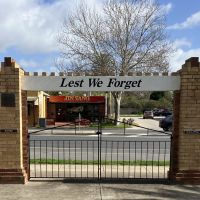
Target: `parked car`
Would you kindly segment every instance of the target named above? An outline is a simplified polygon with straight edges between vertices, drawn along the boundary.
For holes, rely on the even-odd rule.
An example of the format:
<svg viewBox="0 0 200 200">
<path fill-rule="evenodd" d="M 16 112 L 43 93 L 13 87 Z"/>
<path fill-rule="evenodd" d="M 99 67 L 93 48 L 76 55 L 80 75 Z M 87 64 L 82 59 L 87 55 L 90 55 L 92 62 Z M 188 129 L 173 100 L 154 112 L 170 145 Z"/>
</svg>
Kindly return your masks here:
<svg viewBox="0 0 200 200">
<path fill-rule="evenodd" d="M 163 128 L 164 131 L 172 131 L 173 123 L 173 115 L 169 115 L 167 116 L 163 119 L 161 119 L 159 123 L 159 127 Z"/>
<path fill-rule="evenodd" d="M 169 109 L 164 109 L 161 114 L 163 116 L 165 116 L 172 115 L 172 111 L 168 110 Z"/>
<path fill-rule="evenodd" d="M 153 109 L 153 112 L 154 116 L 160 116 L 161 114 L 161 113 L 160 109 L 155 109 L 157 108 Z"/>
<path fill-rule="evenodd" d="M 154 116 L 153 111 L 151 110 L 147 111 L 144 111 L 143 115 L 143 119 L 149 119 L 147 118 L 152 119 L 154 118 Z"/>
<path fill-rule="evenodd" d="M 160 109 L 154 108 L 156 109 L 153 109 L 154 116 L 165 116 L 172 115 L 172 111 L 168 109 Z"/>
</svg>

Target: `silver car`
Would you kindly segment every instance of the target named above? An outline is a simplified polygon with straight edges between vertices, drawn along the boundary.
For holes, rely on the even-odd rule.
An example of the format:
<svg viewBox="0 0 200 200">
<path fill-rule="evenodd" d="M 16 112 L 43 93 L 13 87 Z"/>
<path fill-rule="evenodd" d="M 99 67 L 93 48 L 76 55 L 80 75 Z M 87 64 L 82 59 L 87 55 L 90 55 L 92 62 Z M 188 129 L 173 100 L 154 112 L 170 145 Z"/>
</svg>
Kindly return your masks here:
<svg viewBox="0 0 200 200">
<path fill-rule="evenodd" d="M 151 110 L 149 111 L 144 111 L 143 115 L 143 119 L 153 119 L 154 117 L 153 111 Z"/>
</svg>

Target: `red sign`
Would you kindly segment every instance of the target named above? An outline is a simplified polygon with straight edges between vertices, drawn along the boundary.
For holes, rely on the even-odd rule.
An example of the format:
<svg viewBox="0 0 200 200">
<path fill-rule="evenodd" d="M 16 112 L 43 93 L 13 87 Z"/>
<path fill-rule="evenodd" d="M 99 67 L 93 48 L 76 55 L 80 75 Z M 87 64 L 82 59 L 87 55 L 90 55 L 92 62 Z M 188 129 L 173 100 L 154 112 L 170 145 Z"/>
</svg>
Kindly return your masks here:
<svg viewBox="0 0 200 200">
<path fill-rule="evenodd" d="M 50 96 L 49 98 L 49 102 L 54 103 L 104 103 L 105 101 L 105 97 L 103 96 Z"/>
</svg>

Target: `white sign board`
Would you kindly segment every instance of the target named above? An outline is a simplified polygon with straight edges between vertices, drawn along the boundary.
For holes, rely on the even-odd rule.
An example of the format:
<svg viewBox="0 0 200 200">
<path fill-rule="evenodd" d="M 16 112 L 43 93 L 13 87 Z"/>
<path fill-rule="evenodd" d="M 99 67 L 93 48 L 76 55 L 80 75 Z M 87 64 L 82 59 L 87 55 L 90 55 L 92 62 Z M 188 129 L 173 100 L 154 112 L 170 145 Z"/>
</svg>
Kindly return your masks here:
<svg viewBox="0 0 200 200">
<path fill-rule="evenodd" d="M 22 89 L 24 90 L 39 91 L 37 90 L 48 91 L 161 91 L 180 90 L 180 76 L 115 76 L 58 76 L 23 76 L 22 79 Z"/>
</svg>

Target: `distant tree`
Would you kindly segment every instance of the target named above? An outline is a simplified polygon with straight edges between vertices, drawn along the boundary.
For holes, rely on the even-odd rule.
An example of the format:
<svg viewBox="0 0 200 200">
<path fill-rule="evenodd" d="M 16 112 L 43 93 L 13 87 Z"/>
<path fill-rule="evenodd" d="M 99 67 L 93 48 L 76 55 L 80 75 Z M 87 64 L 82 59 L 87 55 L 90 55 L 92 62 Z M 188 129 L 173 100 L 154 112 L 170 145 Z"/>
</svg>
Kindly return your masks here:
<svg viewBox="0 0 200 200">
<path fill-rule="evenodd" d="M 109 76 L 109 75 L 120 76 L 126 76 L 130 72 L 140 71 L 147 72 L 160 72 L 167 71 L 168 67 L 168 57 L 171 50 L 171 46 L 167 39 L 165 31 L 165 14 L 159 5 L 156 0 L 110 0 L 103 4 L 103 9 L 100 11 L 96 9 L 88 7 L 86 3 L 82 3 L 72 14 L 70 14 L 65 22 L 58 41 L 62 48 L 61 50 L 63 58 L 67 60 L 67 66 L 61 65 L 60 70 L 70 71 L 89 72 L 96 75 Z M 116 123 L 120 116 L 120 104 L 122 92 L 112 92 L 114 99 L 115 117 Z"/>
<path fill-rule="evenodd" d="M 164 97 L 164 93 L 162 90 L 161 92 L 157 91 L 156 92 L 152 92 L 150 96 L 150 100 L 158 100 Z"/>
</svg>

